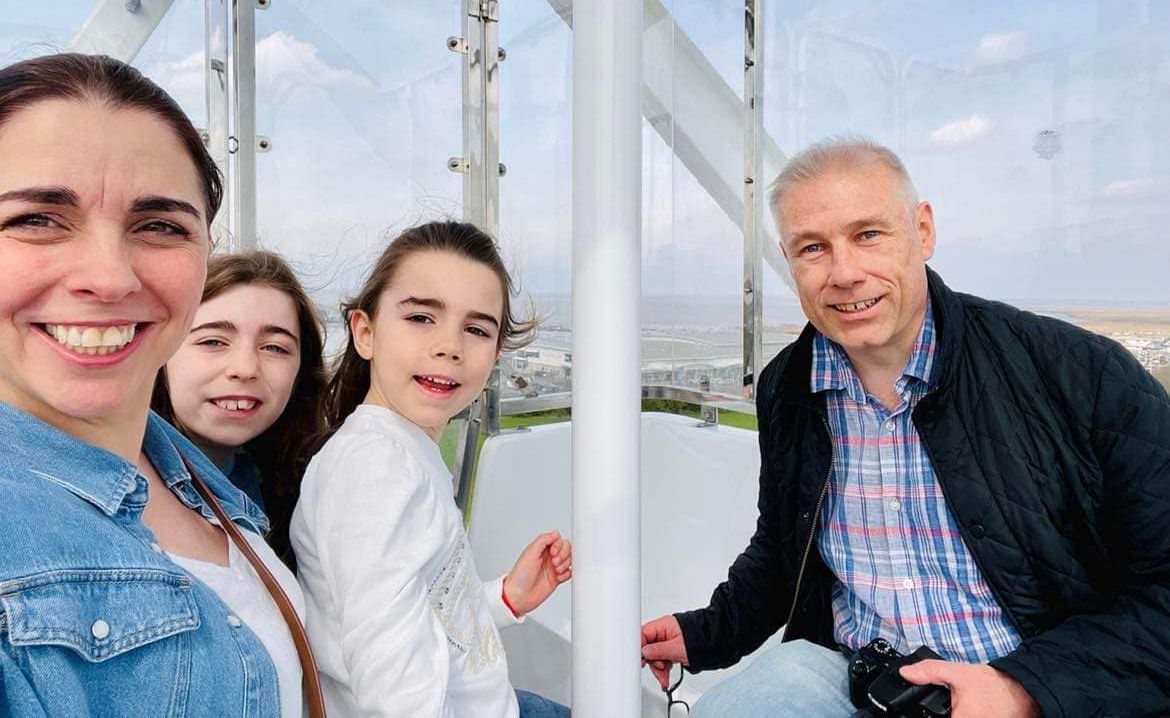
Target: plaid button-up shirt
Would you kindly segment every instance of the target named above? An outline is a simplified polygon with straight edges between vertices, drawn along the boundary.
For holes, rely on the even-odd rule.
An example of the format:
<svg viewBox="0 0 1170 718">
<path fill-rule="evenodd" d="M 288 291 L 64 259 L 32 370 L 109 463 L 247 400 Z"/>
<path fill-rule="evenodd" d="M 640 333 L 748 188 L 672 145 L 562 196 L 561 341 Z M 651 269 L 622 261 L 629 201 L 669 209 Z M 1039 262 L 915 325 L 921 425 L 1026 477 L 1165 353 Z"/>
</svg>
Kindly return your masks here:
<svg viewBox="0 0 1170 718">
<path fill-rule="evenodd" d="M 811 391 L 824 392 L 834 451 L 830 489 L 824 505 L 818 547 L 826 564 L 837 578 L 833 591 L 835 638 L 840 644 L 856 650 L 880 635 L 903 653 L 925 644 L 949 660 L 984 663 L 1013 651 L 1021 640 L 988 587 L 961 536 L 910 415 L 927 390 L 935 357 L 935 331 L 930 308 L 907 364 L 895 386 L 902 403 L 890 410 L 864 389 L 843 348 L 818 333 L 814 340 Z"/>
</svg>

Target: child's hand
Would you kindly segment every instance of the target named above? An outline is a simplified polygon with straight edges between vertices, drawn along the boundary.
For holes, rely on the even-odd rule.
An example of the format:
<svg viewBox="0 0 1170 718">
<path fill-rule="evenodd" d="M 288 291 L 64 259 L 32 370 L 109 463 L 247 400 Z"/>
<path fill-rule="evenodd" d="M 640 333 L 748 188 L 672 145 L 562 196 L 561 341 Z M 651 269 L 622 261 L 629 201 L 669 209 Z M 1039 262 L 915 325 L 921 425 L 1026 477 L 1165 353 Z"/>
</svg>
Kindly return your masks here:
<svg viewBox="0 0 1170 718">
<path fill-rule="evenodd" d="M 524 549 L 512 570 L 505 578 L 503 588 L 508 602 L 516 614 L 522 616 L 542 604 L 558 586 L 571 578 L 572 548 L 570 541 L 561 537 L 558 531 L 540 534 Z"/>
</svg>

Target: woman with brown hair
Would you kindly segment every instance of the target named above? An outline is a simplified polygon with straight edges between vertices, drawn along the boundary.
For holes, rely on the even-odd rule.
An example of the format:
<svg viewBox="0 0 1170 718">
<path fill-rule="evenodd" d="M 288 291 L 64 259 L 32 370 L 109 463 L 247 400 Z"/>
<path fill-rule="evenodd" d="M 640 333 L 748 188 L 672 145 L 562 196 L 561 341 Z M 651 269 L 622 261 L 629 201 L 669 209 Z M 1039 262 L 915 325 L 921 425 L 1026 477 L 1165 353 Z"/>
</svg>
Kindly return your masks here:
<svg viewBox="0 0 1170 718">
<path fill-rule="evenodd" d="M 201 303 L 187 338 L 157 377 L 151 407 L 190 438 L 241 491 L 266 512 L 272 527 L 267 540 L 290 568 L 296 565 L 288 540 L 288 525 L 299 494 L 300 479 L 313 449 L 312 442 L 324 427 L 318 407 L 325 382 L 322 320 L 291 267 L 276 254 L 262 251 L 212 257 Z"/>
<path fill-rule="evenodd" d="M 135 69 L 111 58 L 66 54 L 28 60 L 0 69 L 0 419 L 0 713 L 19 715 L 302 715 L 302 678 L 311 709 L 320 705 L 316 674 L 297 616 L 304 603 L 294 578 L 261 539 L 268 521 L 185 437 L 148 410 L 155 376 L 185 338 L 199 304 L 211 244 L 209 228 L 223 195 L 219 174 L 198 133 L 171 97 Z M 234 579 L 229 583 L 206 580 L 226 572 Z"/>
</svg>

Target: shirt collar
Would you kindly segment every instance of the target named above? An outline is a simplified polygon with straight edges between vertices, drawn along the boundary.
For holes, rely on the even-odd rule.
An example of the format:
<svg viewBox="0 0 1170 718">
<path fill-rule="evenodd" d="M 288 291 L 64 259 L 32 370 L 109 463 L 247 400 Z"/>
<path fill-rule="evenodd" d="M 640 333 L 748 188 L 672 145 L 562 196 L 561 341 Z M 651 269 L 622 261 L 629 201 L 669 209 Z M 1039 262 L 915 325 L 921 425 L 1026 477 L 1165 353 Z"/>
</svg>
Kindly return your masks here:
<svg viewBox="0 0 1170 718">
<path fill-rule="evenodd" d="M 88 443 L 4 402 L 0 402 L 0 435 L 5 437 L 0 467 L 16 473 L 24 473 L 59 485 L 92 504 L 109 516 L 115 515 L 125 499 L 137 486 L 138 466 L 120 456 Z M 245 519 L 262 532 L 268 527 L 262 514 L 253 515 L 247 511 L 243 501 L 237 498 L 224 477 L 205 456 L 176 430 L 151 411 L 148 417 L 142 449 L 166 485 L 173 491 L 178 484 L 191 481 L 181 456 L 186 457 L 222 503 L 224 510 L 232 520 Z"/>
<path fill-rule="evenodd" d="M 83 441 L 44 422 L 29 414 L 6 403 L 0 402 L 0 432 L 5 438 L 4 456 L 0 460 L 0 465 L 17 474 L 24 473 L 59 485 L 96 506 L 109 516 L 116 513 L 126 495 L 135 489 L 138 471 L 136 465 L 113 453 Z"/>
<path fill-rule="evenodd" d="M 865 392 L 844 349 L 817 330 L 813 338 L 810 388 L 813 393 L 835 390 L 845 390 L 852 399 L 864 403 Z M 901 394 L 912 381 L 916 380 L 925 385 L 929 383 L 935 361 L 936 349 L 936 335 L 932 304 L 928 302 L 923 323 L 912 349 L 911 354 L 896 385 L 897 391 Z"/>
<path fill-rule="evenodd" d="M 421 455 L 426 457 L 434 465 L 446 467 L 442 454 L 437 442 L 422 428 L 392 409 L 372 404 L 359 404 L 355 409 L 355 414 L 373 417 L 382 421 L 391 426 L 414 443 Z"/>
</svg>

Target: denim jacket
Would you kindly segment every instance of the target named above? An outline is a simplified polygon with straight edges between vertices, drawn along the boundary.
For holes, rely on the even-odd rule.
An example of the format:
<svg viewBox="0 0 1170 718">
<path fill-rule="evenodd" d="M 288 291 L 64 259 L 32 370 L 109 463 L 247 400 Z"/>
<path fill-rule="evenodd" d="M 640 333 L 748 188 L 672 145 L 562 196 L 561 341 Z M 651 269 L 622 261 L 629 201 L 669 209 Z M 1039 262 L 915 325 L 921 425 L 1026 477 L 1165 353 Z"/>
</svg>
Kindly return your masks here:
<svg viewBox="0 0 1170 718">
<path fill-rule="evenodd" d="M 216 594 L 168 559 L 140 518 L 147 501 L 147 483 L 134 464 L 58 430 L 6 404 L 0 402 L 0 715 L 37 716 L 271 716 L 280 713 L 276 671 L 260 640 L 234 616 Z M 166 422 L 151 413 L 142 448 L 165 483 L 182 502 L 210 518 L 213 514 L 196 491 L 178 453 L 185 455 L 237 525 L 262 534 L 268 529 L 267 519 L 202 453 Z"/>
</svg>

